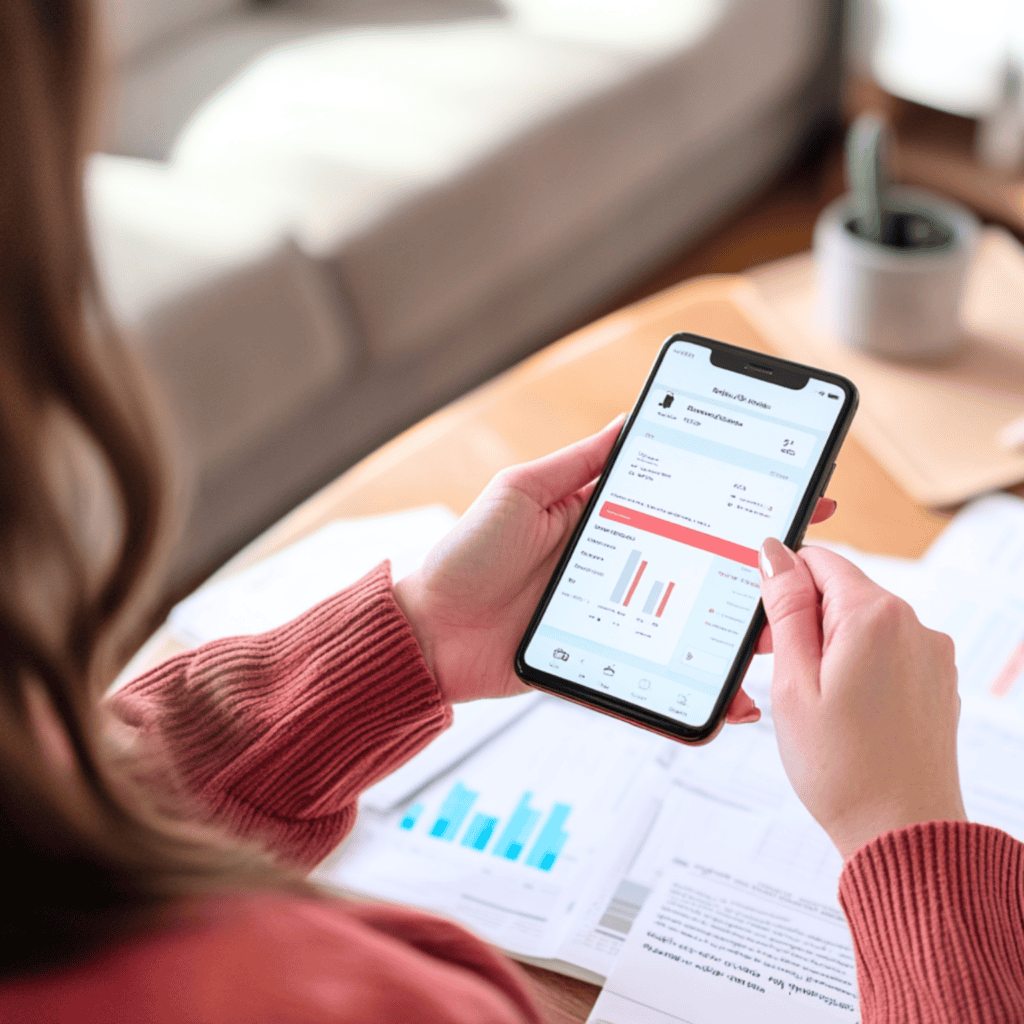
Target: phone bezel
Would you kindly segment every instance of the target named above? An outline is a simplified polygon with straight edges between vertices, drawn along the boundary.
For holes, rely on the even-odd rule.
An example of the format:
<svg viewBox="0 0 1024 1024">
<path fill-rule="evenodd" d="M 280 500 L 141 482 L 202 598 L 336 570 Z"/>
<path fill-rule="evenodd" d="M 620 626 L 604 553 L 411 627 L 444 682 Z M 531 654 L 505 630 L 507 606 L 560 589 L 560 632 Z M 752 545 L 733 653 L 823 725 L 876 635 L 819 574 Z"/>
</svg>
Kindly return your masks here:
<svg viewBox="0 0 1024 1024">
<path fill-rule="evenodd" d="M 746 672 L 765 621 L 763 606 L 760 601 L 706 724 L 692 726 L 619 698 L 559 677 L 525 663 L 525 653 L 547 609 L 570 558 L 595 509 L 600 494 L 630 434 L 669 347 L 681 340 L 710 348 L 712 363 L 756 364 L 780 375 L 777 386 L 794 387 L 793 380 L 815 378 L 840 388 L 844 396 L 843 407 L 828 438 L 795 513 L 784 543 L 795 551 L 803 538 L 818 500 L 827 485 L 836 458 L 848 432 L 859 403 L 859 394 L 854 383 L 841 375 L 687 332 L 671 335 L 661 347 L 631 413 L 619 435 L 593 493 L 557 565 L 516 652 L 514 666 L 518 677 L 532 686 L 688 744 L 704 741 L 715 732 Z M 727 365 L 721 367 L 764 381 L 763 376 Z"/>
</svg>

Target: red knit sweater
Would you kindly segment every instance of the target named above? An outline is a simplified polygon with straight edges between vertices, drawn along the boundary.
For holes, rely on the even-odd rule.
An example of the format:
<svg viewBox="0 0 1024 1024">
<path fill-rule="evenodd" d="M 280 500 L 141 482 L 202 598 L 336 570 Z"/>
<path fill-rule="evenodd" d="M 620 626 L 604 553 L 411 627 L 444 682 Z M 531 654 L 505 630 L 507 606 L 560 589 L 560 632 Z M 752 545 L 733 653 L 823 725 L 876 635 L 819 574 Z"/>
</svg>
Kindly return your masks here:
<svg viewBox="0 0 1024 1024">
<path fill-rule="evenodd" d="M 392 594 L 387 565 L 285 627 L 259 636 L 221 640 L 172 660 L 133 683 L 114 700 L 117 714 L 161 748 L 183 784 L 238 834 L 260 837 L 283 855 L 311 866 L 340 841 L 354 821 L 358 793 L 425 745 L 449 724 L 450 714 Z M 7 981 L 0 988 L 0 1020 L 8 1023 L 74 1021 L 78 1024 L 254 1024 L 260 1022 L 330 1024 L 522 1024 L 541 1020 L 518 968 L 460 928 L 420 913 L 384 906 L 310 900 L 267 894 L 201 900 L 180 912 L 174 924 L 54 973 Z M 1024 847 L 997 830 L 970 825 L 931 822 L 880 837 L 857 853 L 844 870 L 839 890 L 857 950 L 864 1022 L 1024 1022 Z"/>
</svg>

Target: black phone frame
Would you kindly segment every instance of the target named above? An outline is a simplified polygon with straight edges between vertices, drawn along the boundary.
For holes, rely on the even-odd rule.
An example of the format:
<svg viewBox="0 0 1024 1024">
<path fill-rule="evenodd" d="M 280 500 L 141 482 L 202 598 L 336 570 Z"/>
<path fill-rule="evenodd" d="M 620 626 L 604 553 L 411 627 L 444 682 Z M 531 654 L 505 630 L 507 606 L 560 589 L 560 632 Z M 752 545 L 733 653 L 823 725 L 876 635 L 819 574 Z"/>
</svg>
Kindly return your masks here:
<svg viewBox="0 0 1024 1024">
<path fill-rule="evenodd" d="M 840 375 L 688 332 L 679 332 L 669 337 L 662 346 L 631 413 L 623 427 L 578 524 L 566 546 L 516 652 L 514 665 L 517 676 L 529 685 L 687 744 L 701 743 L 713 735 L 744 678 L 766 618 L 760 601 L 706 724 L 693 727 L 662 714 L 528 665 L 524 657 L 573 553 L 597 505 L 597 501 L 628 438 L 664 358 L 673 344 L 684 341 L 711 349 L 711 365 L 799 391 L 812 376 L 842 390 L 844 404 L 803 495 L 785 539 L 786 545 L 796 551 L 803 539 L 819 498 L 823 495 L 859 404 L 859 393 L 852 381 Z"/>
</svg>

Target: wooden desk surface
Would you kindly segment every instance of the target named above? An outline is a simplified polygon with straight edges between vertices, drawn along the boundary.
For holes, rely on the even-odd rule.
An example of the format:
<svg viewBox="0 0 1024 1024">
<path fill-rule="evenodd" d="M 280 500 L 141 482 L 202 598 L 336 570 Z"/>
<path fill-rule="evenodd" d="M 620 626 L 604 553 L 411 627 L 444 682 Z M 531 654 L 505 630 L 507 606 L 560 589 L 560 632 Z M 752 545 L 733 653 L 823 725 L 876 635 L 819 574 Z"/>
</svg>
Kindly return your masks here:
<svg viewBox="0 0 1024 1024">
<path fill-rule="evenodd" d="M 236 573 L 339 517 L 376 514 L 436 502 L 462 513 L 495 472 L 509 464 L 537 457 L 594 432 L 633 405 L 661 343 L 672 333 L 685 330 L 754 349 L 767 350 L 757 323 L 763 303 L 753 285 L 742 277 L 726 276 L 693 280 L 615 313 L 550 346 L 484 386 L 421 422 L 358 464 L 259 537 L 220 570 L 214 579 Z M 902 556 L 919 556 L 941 530 L 946 520 L 914 504 L 888 477 L 852 438 L 845 444 L 828 492 L 840 505 L 833 520 L 810 529 L 810 535 L 849 543 L 867 550 Z M 529 968 L 551 1022 L 584 1022 L 597 995 L 598 988 L 541 970 Z M 121 678 L 130 677 L 181 650 L 162 628 L 129 664 Z"/>
</svg>

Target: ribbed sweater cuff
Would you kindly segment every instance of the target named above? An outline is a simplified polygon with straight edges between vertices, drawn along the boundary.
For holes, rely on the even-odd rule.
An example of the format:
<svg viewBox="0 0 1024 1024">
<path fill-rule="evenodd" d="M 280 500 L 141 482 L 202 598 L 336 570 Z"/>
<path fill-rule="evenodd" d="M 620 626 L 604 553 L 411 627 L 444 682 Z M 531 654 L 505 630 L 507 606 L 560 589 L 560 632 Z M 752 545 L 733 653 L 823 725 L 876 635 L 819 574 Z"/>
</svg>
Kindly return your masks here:
<svg viewBox="0 0 1024 1024">
<path fill-rule="evenodd" d="M 389 564 L 385 562 L 363 579 L 284 626 L 264 634 L 219 640 L 168 662 L 126 687 L 115 700 L 127 713 L 123 716 L 157 732 L 185 787 L 239 834 L 260 836 L 293 859 L 312 864 L 335 845 L 352 825 L 358 793 L 412 756 L 450 723 L 452 714 L 392 593 Z"/>
<path fill-rule="evenodd" d="M 1024 846 L 1000 830 L 976 824 L 938 821 L 919 824 L 881 835 L 861 848 L 846 864 L 840 881 L 839 898 L 848 919 L 856 950 L 862 1019 L 867 1024 L 884 1021 L 971 1024 L 1024 1020 Z"/>
</svg>

